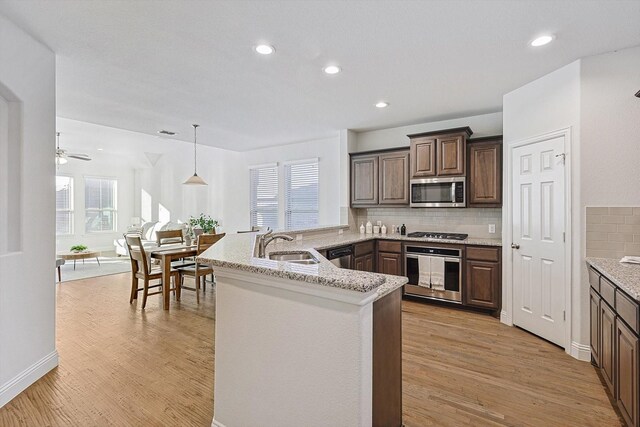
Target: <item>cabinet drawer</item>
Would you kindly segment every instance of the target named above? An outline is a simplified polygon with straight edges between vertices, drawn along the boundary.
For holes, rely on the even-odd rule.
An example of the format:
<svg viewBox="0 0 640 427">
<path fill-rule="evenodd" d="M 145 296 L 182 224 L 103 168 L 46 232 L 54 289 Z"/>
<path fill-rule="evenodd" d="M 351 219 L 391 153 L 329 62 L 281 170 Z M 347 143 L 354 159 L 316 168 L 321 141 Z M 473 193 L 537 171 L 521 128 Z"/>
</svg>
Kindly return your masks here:
<svg viewBox="0 0 640 427">
<path fill-rule="evenodd" d="M 366 242 L 360 243 L 354 245 L 354 257 L 357 257 L 371 253 L 374 251 L 374 241 L 370 241 Z"/>
<path fill-rule="evenodd" d="M 600 295 L 611 307 L 615 307 L 615 286 L 608 280 L 604 277 L 600 277 Z"/>
<path fill-rule="evenodd" d="M 592 268 L 589 268 L 589 280 L 590 286 L 596 290 L 598 292 L 600 292 L 600 274 Z"/>
<path fill-rule="evenodd" d="M 469 246 L 471 247 L 467 247 L 466 252 L 467 259 L 473 260 L 496 262 L 500 262 L 500 249 L 491 247 L 473 247 Z"/>
<path fill-rule="evenodd" d="M 401 246 L 402 248 L 401 242 L 397 241 L 378 240 L 378 249 L 381 253 L 382 252 L 401 253 Z"/>
<path fill-rule="evenodd" d="M 639 326 L 639 311 L 638 304 L 632 300 L 620 291 L 616 289 L 616 311 L 619 316 L 627 323 L 636 334 L 640 333 Z"/>
</svg>

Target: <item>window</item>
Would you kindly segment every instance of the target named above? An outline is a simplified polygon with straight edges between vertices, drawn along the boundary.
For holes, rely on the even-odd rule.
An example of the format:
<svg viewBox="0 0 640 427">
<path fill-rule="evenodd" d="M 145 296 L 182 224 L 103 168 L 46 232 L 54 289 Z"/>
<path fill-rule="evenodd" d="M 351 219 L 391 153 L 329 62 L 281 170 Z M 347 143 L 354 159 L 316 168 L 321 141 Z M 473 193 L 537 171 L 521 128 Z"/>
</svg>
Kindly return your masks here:
<svg viewBox="0 0 640 427">
<path fill-rule="evenodd" d="M 318 170 L 318 161 L 313 162 L 295 163 L 285 165 L 285 229 L 297 229 L 313 227 L 318 225 L 318 189 L 319 185 Z"/>
<path fill-rule="evenodd" d="M 251 226 L 278 228 L 278 174 L 277 165 L 263 167 L 258 167 L 250 169 L 250 216 Z"/>
<path fill-rule="evenodd" d="M 85 177 L 85 229 L 87 233 L 110 231 L 117 231 L 117 180 L 106 178 L 95 178 Z"/>
<path fill-rule="evenodd" d="M 56 235 L 73 235 L 73 229 L 74 215 L 73 206 L 73 178 L 66 176 L 56 176 Z"/>
</svg>

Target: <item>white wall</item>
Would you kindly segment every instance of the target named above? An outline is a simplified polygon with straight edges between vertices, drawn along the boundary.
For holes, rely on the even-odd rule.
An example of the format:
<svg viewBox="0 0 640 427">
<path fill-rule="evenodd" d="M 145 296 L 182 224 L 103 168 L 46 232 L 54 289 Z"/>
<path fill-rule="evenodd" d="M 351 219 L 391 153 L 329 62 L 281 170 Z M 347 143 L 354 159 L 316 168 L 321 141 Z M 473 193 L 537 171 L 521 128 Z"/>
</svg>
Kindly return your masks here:
<svg viewBox="0 0 640 427">
<path fill-rule="evenodd" d="M 56 174 L 73 177 L 74 195 L 74 234 L 57 236 L 56 241 L 56 251 L 68 251 L 71 246 L 78 244 L 83 244 L 94 250 L 107 251 L 114 251 L 113 239 L 121 238 L 134 215 L 134 179 L 135 169 L 122 157 L 112 154 L 101 152 L 88 162 L 70 159 L 67 164 L 59 166 Z M 85 192 L 84 181 L 85 177 L 92 177 L 115 178 L 117 182 L 117 231 L 113 232 L 87 233 L 85 229 Z"/>
<path fill-rule="evenodd" d="M 572 193 L 572 206 L 579 206 L 580 166 L 580 68 L 581 64 L 578 60 L 505 95 L 503 99 L 503 119 L 504 125 L 503 142 L 505 146 L 503 163 L 505 167 L 504 183 L 510 180 L 506 166 L 509 161 L 509 146 L 525 139 L 566 128 L 571 128 L 572 147 L 566 147 L 567 159 L 571 162 L 573 186 Z M 573 242 L 571 266 L 572 272 L 572 299 L 571 338 L 574 348 L 584 348 L 588 343 L 588 331 L 585 327 L 584 318 L 588 318 L 580 281 L 580 243 L 578 239 L 582 225 L 579 213 L 575 208 L 571 213 Z M 509 324 L 512 320 L 512 299 L 511 288 L 506 285 L 510 282 L 510 252 L 505 250 L 503 254 L 504 259 L 503 302 L 503 320 Z M 503 236 L 509 236 L 509 213 L 511 208 L 508 203 L 508 195 L 505 194 L 503 214 Z"/>
<path fill-rule="evenodd" d="M 472 129 L 473 133 L 472 137 L 478 137 L 498 135 L 502 134 L 502 112 L 487 114 L 434 122 L 429 122 L 418 124 L 356 133 L 356 152 L 398 147 L 409 146 L 409 139 L 406 135 L 424 132 L 454 128 L 468 126 Z"/>
<path fill-rule="evenodd" d="M 55 86 L 55 56 L 50 50 L 29 36 L 0 15 L 0 85 L 22 102 L 22 115 L 21 132 L 16 136 L 22 145 L 22 165 L 19 157 L 11 159 L 19 165 L 17 170 L 22 183 L 22 192 L 16 201 L 21 204 L 22 230 L 17 247 L 0 256 L 0 407 L 6 403 L 25 388 L 57 365 L 58 358 L 55 346 L 55 286 L 54 277 L 55 255 L 54 208 Z M 0 186 L 11 185 L 12 180 L 0 182 Z M 6 144 L 6 138 L 0 144 Z"/>
</svg>

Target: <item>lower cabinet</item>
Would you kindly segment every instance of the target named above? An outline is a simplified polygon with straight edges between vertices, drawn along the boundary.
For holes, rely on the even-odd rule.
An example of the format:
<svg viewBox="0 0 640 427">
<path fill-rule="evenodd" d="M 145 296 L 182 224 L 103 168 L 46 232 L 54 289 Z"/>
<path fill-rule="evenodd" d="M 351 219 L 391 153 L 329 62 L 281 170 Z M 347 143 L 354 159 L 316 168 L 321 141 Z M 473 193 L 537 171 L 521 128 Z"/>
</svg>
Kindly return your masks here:
<svg viewBox="0 0 640 427">
<path fill-rule="evenodd" d="M 616 325 L 615 334 L 615 341 L 617 352 L 616 358 L 617 370 L 614 381 L 615 385 L 615 395 L 618 407 L 628 425 L 632 426 L 636 426 L 640 425 L 640 420 L 638 415 L 639 407 L 639 359 L 638 355 L 639 343 L 638 337 L 622 321 L 618 321 Z"/>
<path fill-rule="evenodd" d="M 385 274 L 401 276 L 402 274 L 402 263 L 401 259 L 402 257 L 400 253 L 378 252 L 377 263 L 377 272 Z"/>
<path fill-rule="evenodd" d="M 374 253 L 375 255 L 375 242 L 374 240 L 356 244 L 353 246 L 354 262 L 353 269 L 360 271 L 374 272 L 375 265 Z"/>
<path fill-rule="evenodd" d="M 501 307 L 501 274 L 500 249 L 491 247 L 473 247 L 469 246 L 466 251 L 467 254 L 463 294 L 464 303 L 469 306 L 497 310 Z"/>
<path fill-rule="evenodd" d="M 605 383 L 609 389 L 628 427 L 640 427 L 640 353 L 640 332 L 639 328 L 640 314 L 640 304 L 632 300 L 622 291 L 590 267 L 589 278 L 591 287 L 590 292 L 590 328 L 592 363 L 599 368 Z M 602 286 L 603 281 L 606 286 Z"/>
<path fill-rule="evenodd" d="M 364 255 L 354 258 L 354 270 L 372 272 L 374 272 L 374 254 L 368 254 Z"/>
<path fill-rule="evenodd" d="M 615 338 L 616 330 L 615 312 L 608 306 L 606 302 L 600 301 L 600 339 L 601 345 L 600 352 L 600 365 L 604 379 L 615 398 L 614 382 L 615 368 Z"/>
</svg>

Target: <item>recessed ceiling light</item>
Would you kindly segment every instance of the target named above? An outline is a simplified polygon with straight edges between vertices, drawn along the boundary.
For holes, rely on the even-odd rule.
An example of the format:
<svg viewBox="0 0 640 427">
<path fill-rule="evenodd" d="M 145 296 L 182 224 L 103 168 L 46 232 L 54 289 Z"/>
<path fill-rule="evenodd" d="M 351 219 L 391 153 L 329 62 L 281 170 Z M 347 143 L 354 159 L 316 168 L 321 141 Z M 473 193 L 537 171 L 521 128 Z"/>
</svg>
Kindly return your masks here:
<svg viewBox="0 0 640 427">
<path fill-rule="evenodd" d="M 322 70 L 327 74 L 328 74 L 332 75 L 341 72 L 341 68 L 338 66 L 334 65 L 330 65 L 326 67 Z"/>
<path fill-rule="evenodd" d="M 384 101 L 381 101 L 377 103 L 374 105 L 378 108 L 384 108 L 388 106 L 390 104 Z"/>
<path fill-rule="evenodd" d="M 553 41 L 554 37 L 553 35 L 545 35 L 538 37 L 531 42 L 530 44 L 534 47 L 538 47 L 543 46 Z"/>
<path fill-rule="evenodd" d="M 265 55 L 269 55 L 275 52 L 275 48 L 272 46 L 264 44 L 260 44 L 255 47 L 255 51 L 260 54 Z"/>
<path fill-rule="evenodd" d="M 98 151 L 103 151 L 103 148 L 97 148 Z"/>
</svg>

